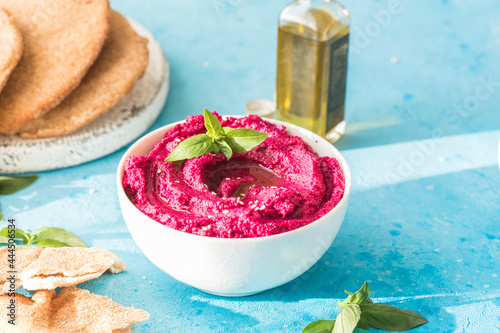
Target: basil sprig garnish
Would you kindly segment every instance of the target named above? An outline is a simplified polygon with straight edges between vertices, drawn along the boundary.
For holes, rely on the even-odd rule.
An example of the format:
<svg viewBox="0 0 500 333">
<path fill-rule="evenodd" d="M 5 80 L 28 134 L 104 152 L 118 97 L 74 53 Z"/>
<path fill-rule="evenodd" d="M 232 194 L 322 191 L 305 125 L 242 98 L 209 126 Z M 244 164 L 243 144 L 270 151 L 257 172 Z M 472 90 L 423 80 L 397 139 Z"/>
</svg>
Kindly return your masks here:
<svg viewBox="0 0 500 333">
<path fill-rule="evenodd" d="M 15 230 L 15 239 L 22 242 L 23 245 L 29 246 L 36 243 L 36 247 L 88 247 L 80 238 L 73 233 L 61 228 L 49 227 L 43 227 L 32 232 L 26 232 L 17 228 Z M 8 244 L 9 236 L 9 228 L 5 227 L 0 232 L 0 244 Z"/>
<path fill-rule="evenodd" d="M 305 327 L 302 333 L 352 333 L 355 328 L 360 328 L 364 330 L 369 330 L 370 325 L 378 329 L 389 331 L 406 331 L 427 323 L 427 320 L 414 311 L 401 309 L 386 304 L 378 303 L 373 303 L 369 297 L 371 291 L 366 281 L 361 288 L 355 294 L 345 291 L 349 295 L 345 301 L 337 304 L 343 308 L 335 320 L 321 320 L 313 322 Z"/>
<path fill-rule="evenodd" d="M 204 112 L 205 127 L 208 133 L 194 136 L 181 141 L 166 159 L 165 161 L 176 161 L 198 157 L 211 152 L 222 153 L 229 159 L 232 157 L 233 152 L 244 152 L 248 151 L 262 143 L 269 135 L 265 133 L 245 128 L 238 128 L 222 127 L 216 116 L 211 113 L 205 107 Z"/>
<path fill-rule="evenodd" d="M 24 176 L 14 177 L 0 176 L 0 195 L 9 195 L 21 190 L 27 187 L 36 181 L 39 176 L 35 175 L 33 176 Z M 1 211 L 0 212 L 0 221 L 4 220 L 3 219 Z"/>
<path fill-rule="evenodd" d="M 35 175 L 33 176 L 24 176 L 14 177 L 0 176 L 0 195 L 7 195 L 12 194 L 23 189 L 27 187 L 36 181 L 39 176 Z"/>
</svg>

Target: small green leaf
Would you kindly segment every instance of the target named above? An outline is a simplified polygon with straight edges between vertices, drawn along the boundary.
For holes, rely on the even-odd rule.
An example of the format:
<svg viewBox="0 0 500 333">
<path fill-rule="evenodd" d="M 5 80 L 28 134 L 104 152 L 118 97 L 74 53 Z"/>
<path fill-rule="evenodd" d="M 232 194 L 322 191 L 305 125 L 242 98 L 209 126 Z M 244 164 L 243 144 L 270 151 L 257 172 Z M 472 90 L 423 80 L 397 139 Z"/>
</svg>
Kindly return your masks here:
<svg viewBox="0 0 500 333">
<path fill-rule="evenodd" d="M 3 221 L 3 215 L 2 215 L 1 209 L 0 209 L 0 221 Z M 1 207 L 0 207 L 1 208 Z"/>
<path fill-rule="evenodd" d="M 35 175 L 33 176 L 28 176 L 12 177 L 0 176 L 0 195 L 7 195 L 12 194 L 27 187 L 36 181 L 39 176 Z"/>
<path fill-rule="evenodd" d="M 88 247 L 80 238 L 73 233 L 60 228 L 47 227 L 43 230 L 32 240 L 32 243 L 36 242 L 38 246 L 56 246 L 54 245 L 44 245 L 47 244 L 54 244 L 63 243 L 62 247 L 63 246 L 76 247 Z"/>
<path fill-rule="evenodd" d="M 245 152 L 250 150 L 262 143 L 269 135 L 265 133 L 245 128 L 236 128 L 224 127 L 223 130 L 226 136 L 225 140 L 229 145 L 233 152 Z"/>
<path fill-rule="evenodd" d="M 207 134 L 200 134 L 181 141 L 178 145 L 167 158 L 166 161 L 176 161 L 180 160 L 189 159 L 201 156 L 210 152 L 214 151 L 215 145 Z"/>
<path fill-rule="evenodd" d="M 2 236 L 0 236 L 0 244 L 8 244 L 9 238 Z"/>
<path fill-rule="evenodd" d="M 15 229 L 15 240 L 22 240 L 27 247 L 35 243 L 40 247 L 88 247 L 82 240 L 73 233 L 60 228 L 44 227 L 41 228 L 29 233 L 29 234 L 18 228 Z M 7 227 L 0 230 L 0 244 L 7 244 L 9 239 L 9 230 Z"/>
<path fill-rule="evenodd" d="M 361 314 L 361 310 L 358 304 L 347 304 L 343 306 L 343 307 L 340 313 L 337 317 L 335 323 L 334 329 L 333 329 L 332 333 L 352 333 L 356 327 L 359 321 Z"/>
<path fill-rule="evenodd" d="M 205 121 L 204 125 L 207 130 L 207 133 L 214 138 L 218 136 L 218 135 L 221 131 L 221 125 L 219 121 L 215 115 L 214 115 L 209 111 L 205 108 L 204 111 L 204 117 Z"/>
<path fill-rule="evenodd" d="M 369 330 L 369 325 L 367 321 L 363 318 L 363 314 L 361 312 L 361 316 L 356 327 L 364 330 Z"/>
<path fill-rule="evenodd" d="M 21 239 L 23 242 L 23 244 L 27 244 L 27 243 L 29 239 L 29 235 L 26 234 L 23 230 L 16 228 L 15 231 L 15 239 Z M 8 227 L 4 227 L 0 232 L 0 236 L 4 237 L 8 239 L 9 239 L 9 229 Z M 10 228 L 11 231 L 13 229 L 11 228 Z"/>
<path fill-rule="evenodd" d="M 320 321 L 316 321 L 309 324 L 303 329 L 302 333 L 331 333 L 333 330 L 335 324 L 335 320 L 318 320 Z"/>
<path fill-rule="evenodd" d="M 228 143 L 224 141 L 222 141 L 216 144 L 218 145 L 220 152 L 221 152 L 225 155 L 227 160 L 228 160 L 231 158 L 232 154 L 232 150 Z"/>
<path fill-rule="evenodd" d="M 44 240 L 37 242 L 36 246 L 39 247 L 70 247 L 72 246 L 64 242 L 62 242 L 55 240 L 49 239 L 45 239 L 47 240 Z M 82 246 L 78 246 L 76 247 L 80 247 Z M 85 247 L 87 247 L 86 245 Z"/>
<path fill-rule="evenodd" d="M 38 234 L 47 230 L 49 228 L 44 226 L 45 227 L 42 227 L 36 230 L 29 233 L 29 237 L 34 239 Z"/>
<path fill-rule="evenodd" d="M 370 325 L 381 330 L 394 331 L 406 331 L 424 324 L 428 321 L 417 313 L 410 310 L 401 309 L 385 304 L 378 303 L 376 304 L 361 304 L 362 316 Z"/>
<path fill-rule="evenodd" d="M 362 287 L 356 292 L 349 297 L 349 301 L 354 304 L 361 304 L 367 300 L 370 294 L 370 288 L 366 281 L 365 281 Z"/>
</svg>

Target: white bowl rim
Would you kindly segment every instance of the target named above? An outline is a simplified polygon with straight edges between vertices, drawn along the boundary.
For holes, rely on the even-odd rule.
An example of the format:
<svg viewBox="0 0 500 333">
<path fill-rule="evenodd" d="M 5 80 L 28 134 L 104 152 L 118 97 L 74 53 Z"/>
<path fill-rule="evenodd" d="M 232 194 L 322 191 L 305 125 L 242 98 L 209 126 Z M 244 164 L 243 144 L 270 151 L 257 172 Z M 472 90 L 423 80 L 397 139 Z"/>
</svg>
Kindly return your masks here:
<svg viewBox="0 0 500 333">
<path fill-rule="evenodd" d="M 127 199 L 129 204 L 149 221 L 153 223 L 159 224 L 166 228 L 168 232 L 180 233 L 185 237 L 195 237 L 207 241 L 228 242 L 261 242 L 270 241 L 277 238 L 290 236 L 298 233 L 317 223 L 326 219 L 335 212 L 340 209 L 340 206 L 346 204 L 346 201 L 349 199 L 351 187 L 351 175 L 349 167 L 345 159 L 341 154 L 336 147 L 325 139 L 318 135 L 308 130 L 296 125 L 274 119 L 267 118 L 263 118 L 264 121 L 268 121 L 274 124 L 285 126 L 286 129 L 293 128 L 308 132 L 314 136 L 316 140 L 323 141 L 330 145 L 341 168 L 345 182 L 344 194 L 340 201 L 327 213 L 318 219 L 313 221 L 306 225 L 293 230 L 277 234 L 257 237 L 235 238 L 229 238 L 206 236 L 199 235 L 186 232 L 171 228 L 151 218 L 138 209 L 130 200 L 123 189 L 122 183 L 122 179 L 124 172 L 124 166 L 128 157 L 133 156 L 130 152 L 136 148 L 142 141 L 159 134 L 160 132 L 164 134 L 171 128 L 176 125 L 184 123 L 184 120 L 179 121 L 165 125 L 137 139 L 126 151 L 120 160 L 117 170 L 117 179 L 116 177 L 118 191 L 121 191 L 123 196 Z M 237 115 L 221 115 L 221 117 L 225 117 L 242 118 L 247 116 Z"/>
</svg>

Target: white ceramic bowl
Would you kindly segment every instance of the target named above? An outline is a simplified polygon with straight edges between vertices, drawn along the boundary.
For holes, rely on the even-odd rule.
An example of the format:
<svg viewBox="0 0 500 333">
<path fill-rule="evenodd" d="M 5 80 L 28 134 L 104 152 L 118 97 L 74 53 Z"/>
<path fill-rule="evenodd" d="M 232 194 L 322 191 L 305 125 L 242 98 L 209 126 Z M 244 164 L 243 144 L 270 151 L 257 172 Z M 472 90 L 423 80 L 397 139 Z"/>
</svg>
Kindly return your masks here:
<svg viewBox="0 0 500 333">
<path fill-rule="evenodd" d="M 117 172 L 117 184 L 120 206 L 129 231 L 137 245 L 151 262 L 175 279 L 206 292 L 222 296 L 246 296 L 279 286 L 299 276 L 316 263 L 332 244 L 344 219 L 351 187 L 351 176 L 347 163 L 337 149 L 324 139 L 313 133 L 297 126 L 275 120 L 265 119 L 273 123 L 285 125 L 289 134 L 301 136 L 320 156 L 333 156 L 338 160 L 345 178 L 345 193 L 338 205 L 323 217 L 301 228 L 280 234 L 256 238 L 232 239 L 208 237 L 182 232 L 163 225 L 148 217 L 133 205 L 126 195 L 122 185 L 125 160 L 130 156 L 147 155 L 157 142 L 163 139 L 165 132 L 178 123 L 174 123 L 158 129 L 141 138 L 126 151 L 119 164 Z"/>
</svg>

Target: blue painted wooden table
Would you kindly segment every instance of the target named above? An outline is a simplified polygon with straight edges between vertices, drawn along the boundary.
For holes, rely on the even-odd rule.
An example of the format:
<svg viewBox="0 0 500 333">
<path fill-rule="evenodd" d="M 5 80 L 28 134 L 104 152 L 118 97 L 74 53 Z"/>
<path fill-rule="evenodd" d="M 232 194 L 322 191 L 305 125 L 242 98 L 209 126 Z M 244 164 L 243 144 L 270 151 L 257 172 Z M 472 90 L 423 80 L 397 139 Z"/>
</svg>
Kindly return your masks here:
<svg viewBox="0 0 500 333">
<path fill-rule="evenodd" d="M 120 304 L 142 308 L 152 313 L 149 320 L 136 326 L 136 332 L 299 332 L 312 320 L 335 318 L 338 312 L 337 302 L 345 298 L 344 289 L 355 291 L 366 280 L 371 284 L 373 300 L 420 312 L 430 322 L 413 332 L 498 332 L 500 328 L 500 173 L 497 160 L 497 147 L 500 136 L 500 2 L 493 0 L 466 1 L 460 0 L 378 0 L 345 0 L 352 15 L 351 49 L 349 58 L 346 135 L 336 144 L 350 164 L 354 182 L 347 216 L 335 242 L 320 261 L 302 276 L 283 286 L 251 297 L 231 299 L 211 296 L 176 281 L 151 264 L 135 245 L 122 218 L 116 194 L 115 171 L 124 149 L 99 160 L 76 167 L 43 173 L 34 185 L 14 195 L 1 197 L 5 217 L 15 217 L 22 229 L 35 229 L 43 225 L 64 227 L 80 235 L 87 244 L 115 251 L 129 266 L 129 270 L 118 275 L 107 275 L 81 285 L 95 293 L 109 296 Z M 205 106 L 225 114 L 243 114 L 245 102 L 255 98 L 272 98 L 274 93 L 277 16 L 288 1 L 240 0 L 135 1 L 115 0 L 111 6 L 146 26 L 160 42 L 171 64 L 171 91 L 163 112 L 150 130 L 201 112 Z"/>
</svg>

